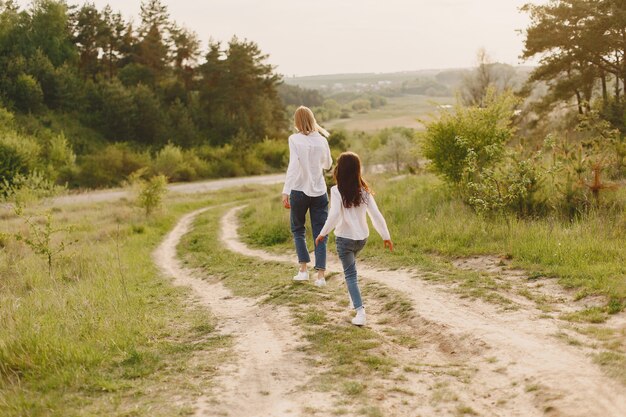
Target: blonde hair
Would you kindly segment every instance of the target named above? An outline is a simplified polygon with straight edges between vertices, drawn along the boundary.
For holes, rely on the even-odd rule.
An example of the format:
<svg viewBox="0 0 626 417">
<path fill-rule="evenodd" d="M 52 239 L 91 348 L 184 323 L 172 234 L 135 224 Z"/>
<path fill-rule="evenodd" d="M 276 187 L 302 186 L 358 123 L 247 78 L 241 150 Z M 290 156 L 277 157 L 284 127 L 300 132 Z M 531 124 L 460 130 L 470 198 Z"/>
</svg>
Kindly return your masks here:
<svg viewBox="0 0 626 417">
<path fill-rule="evenodd" d="M 304 106 L 300 106 L 294 113 L 294 126 L 296 130 L 300 133 L 307 135 L 315 131 L 319 132 L 319 133 L 328 138 L 330 134 L 323 128 L 318 124 L 315 118 L 313 112 L 309 108 Z"/>
</svg>

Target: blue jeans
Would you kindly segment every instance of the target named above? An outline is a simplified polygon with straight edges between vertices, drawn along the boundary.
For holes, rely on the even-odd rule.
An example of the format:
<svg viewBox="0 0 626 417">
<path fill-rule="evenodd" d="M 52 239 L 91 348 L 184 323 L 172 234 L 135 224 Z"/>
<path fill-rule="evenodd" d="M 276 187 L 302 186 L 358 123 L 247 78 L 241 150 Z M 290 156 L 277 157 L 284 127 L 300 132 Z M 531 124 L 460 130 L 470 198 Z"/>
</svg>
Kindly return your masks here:
<svg viewBox="0 0 626 417">
<path fill-rule="evenodd" d="M 306 229 L 305 226 L 306 214 L 309 210 L 313 235 L 313 239 L 315 240 L 324 226 L 328 216 L 328 197 L 326 194 L 316 197 L 310 197 L 301 191 L 292 190 L 290 194 L 290 215 L 291 229 L 299 262 L 304 263 L 310 262 L 310 258 L 306 242 L 305 233 Z M 315 248 L 315 270 L 326 270 L 326 251 L 327 237 Z"/>
<path fill-rule="evenodd" d="M 360 240 L 354 240 L 340 237 L 336 237 L 337 252 L 343 266 L 345 278 L 349 293 L 353 303 L 354 308 L 357 309 L 363 306 L 360 291 L 357 280 L 356 255 L 362 250 L 368 239 Z"/>
</svg>

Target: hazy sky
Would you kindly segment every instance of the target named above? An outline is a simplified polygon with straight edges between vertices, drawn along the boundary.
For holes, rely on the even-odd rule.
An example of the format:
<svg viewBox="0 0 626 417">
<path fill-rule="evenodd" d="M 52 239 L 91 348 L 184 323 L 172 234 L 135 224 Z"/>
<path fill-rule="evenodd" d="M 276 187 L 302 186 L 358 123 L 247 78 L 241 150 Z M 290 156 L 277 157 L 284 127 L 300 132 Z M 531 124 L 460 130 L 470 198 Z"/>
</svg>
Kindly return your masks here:
<svg viewBox="0 0 626 417">
<path fill-rule="evenodd" d="M 164 0 L 173 19 L 197 32 L 205 47 L 209 38 L 226 41 L 234 35 L 255 41 L 270 57 L 269 62 L 277 67 L 278 72 L 288 76 L 354 72 L 387 72 L 435 68 L 464 67 L 474 65 L 477 48 L 484 47 L 494 60 L 511 64 L 518 64 L 524 38 L 515 31 L 528 25 L 528 16 L 519 12 L 519 7 L 530 0 L 207 0 Z M 99 9 L 108 3 L 127 17 L 138 16 L 140 1 L 118 0 L 94 0 Z M 75 4 L 83 1 L 68 0 Z"/>
</svg>

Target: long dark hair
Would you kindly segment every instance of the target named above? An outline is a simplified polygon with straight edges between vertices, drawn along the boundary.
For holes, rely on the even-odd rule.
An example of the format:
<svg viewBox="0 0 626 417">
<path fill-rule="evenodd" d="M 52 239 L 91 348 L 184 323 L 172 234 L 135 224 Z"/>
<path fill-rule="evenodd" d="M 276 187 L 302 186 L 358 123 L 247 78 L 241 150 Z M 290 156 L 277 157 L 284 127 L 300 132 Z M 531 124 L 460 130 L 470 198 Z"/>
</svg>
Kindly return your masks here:
<svg viewBox="0 0 626 417">
<path fill-rule="evenodd" d="M 344 152 L 338 157 L 334 172 L 334 177 L 340 193 L 344 207 L 348 208 L 353 207 L 357 207 L 364 203 L 364 199 L 363 190 L 371 193 L 370 189 L 367 183 L 361 176 L 361 162 L 359 157 L 356 153 L 350 152 Z"/>
</svg>

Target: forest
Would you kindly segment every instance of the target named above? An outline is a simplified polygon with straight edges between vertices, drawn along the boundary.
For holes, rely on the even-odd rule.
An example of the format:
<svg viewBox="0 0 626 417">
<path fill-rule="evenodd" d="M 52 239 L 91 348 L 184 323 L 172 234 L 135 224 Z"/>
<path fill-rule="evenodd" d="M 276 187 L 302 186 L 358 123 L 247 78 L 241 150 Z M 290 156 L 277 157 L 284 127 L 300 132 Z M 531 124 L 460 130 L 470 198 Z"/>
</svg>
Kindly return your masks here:
<svg viewBox="0 0 626 417">
<path fill-rule="evenodd" d="M 254 42 L 233 38 L 226 44 L 211 41 L 203 52 L 196 34 L 172 21 L 164 4 L 158 0 L 143 1 L 138 22 L 127 21 L 109 6 L 100 10 L 90 3 L 71 7 L 65 1 L 38 0 L 22 11 L 14 1 L 0 1 L 0 178 L 8 184 L 36 172 L 58 184 L 67 184 L 71 187 L 97 187 L 117 185 L 130 174 L 141 168 L 167 175 L 171 181 L 261 173 L 282 166 L 286 147 L 274 141 L 288 129 L 284 105 L 277 92 L 282 80 Z"/>
</svg>

